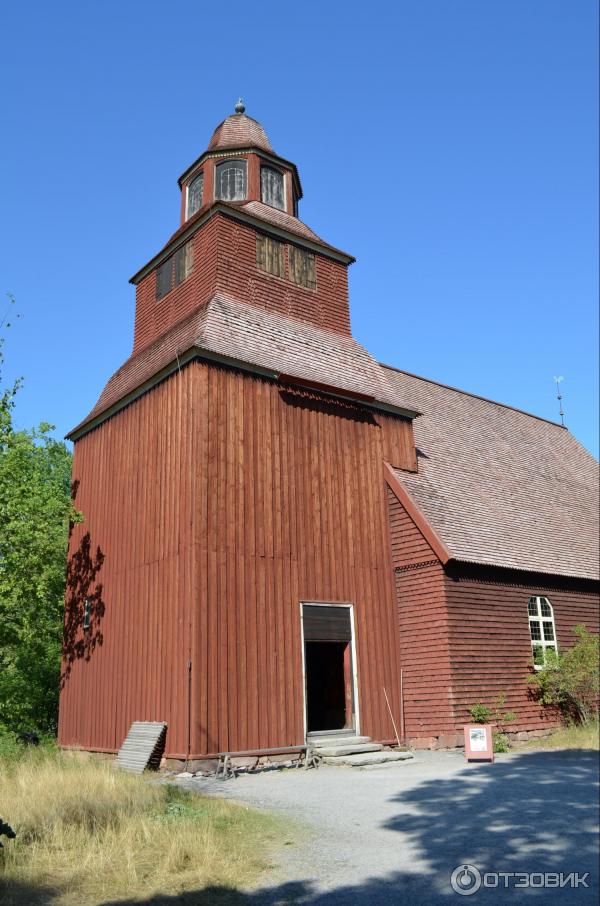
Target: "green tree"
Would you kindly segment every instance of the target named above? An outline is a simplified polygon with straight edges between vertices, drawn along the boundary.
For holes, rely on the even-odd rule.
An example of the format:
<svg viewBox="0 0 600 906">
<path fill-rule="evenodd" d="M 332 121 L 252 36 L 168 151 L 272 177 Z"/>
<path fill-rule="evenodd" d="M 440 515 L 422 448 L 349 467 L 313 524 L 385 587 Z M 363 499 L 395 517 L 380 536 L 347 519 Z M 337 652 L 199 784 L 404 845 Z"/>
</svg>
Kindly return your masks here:
<svg viewBox="0 0 600 906">
<path fill-rule="evenodd" d="M 529 678 L 529 682 L 536 688 L 538 695 L 543 704 L 560 710 L 566 719 L 580 723 L 586 723 L 597 714 L 599 693 L 599 636 L 589 632 L 585 626 L 580 624 L 572 629 L 578 641 L 572 647 L 559 654 L 551 651 L 547 651 L 547 659 L 543 667 L 539 669 Z"/>
<path fill-rule="evenodd" d="M 14 430 L 13 411 L 21 380 L 2 388 L 3 341 L 0 337 L 0 725 L 13 729 L 37 729 L 52 732 L 56 726 L 63 619 L 66 558 L 69 523 L 80 519 L 72 504 L 70 489 L 71 455 L 65 444 L 51 437 L 52 425 L 43 423 L 33 430 Z M 0 328 L 10 326 L 5 319 Z"/>
</svg>

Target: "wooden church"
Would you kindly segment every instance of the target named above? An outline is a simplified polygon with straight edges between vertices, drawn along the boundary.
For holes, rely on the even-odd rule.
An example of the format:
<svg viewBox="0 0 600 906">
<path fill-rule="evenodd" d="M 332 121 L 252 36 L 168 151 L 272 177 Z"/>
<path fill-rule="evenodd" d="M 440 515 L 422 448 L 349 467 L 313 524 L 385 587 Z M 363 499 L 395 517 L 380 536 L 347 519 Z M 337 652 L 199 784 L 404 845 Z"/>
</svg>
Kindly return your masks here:
<svg viewBox="0 0 600 906">
<path fill-rule="evenodd" d="M 298 218 L 302 187 L 296 165 L 276 154 L 264 130 L 239 104 L 213 133 L 206 151 L 180 176 L 181 224 L 160 251 L 135 273 L 136 309 L 132 355 L 110 379 L 93 409 L 69 435 L 74 443 L 73 494 L 85 522 L 72 528 L 69 555 L 59 733 L 61 746 L 116 753 L 134 720 L 167 722 L 166 755 L 173 759 L 206 759 L 220 752 L 301 746 L 309 734 L 345 731 L 388 744 L 401 737 L 414 747 L 457 745 L 471 704 L 505 694 L 520 733 L 541 733 L 556 720 L 531 697 L 526 676 L 554 649 L 571 644 L 576 623 L 598 631 L 598 495 L 596 462 L 566 429 L 555 423 L 378 363 L 351 335 L 347 273 L 353 257 L 323 240 Z"/>
</svg>

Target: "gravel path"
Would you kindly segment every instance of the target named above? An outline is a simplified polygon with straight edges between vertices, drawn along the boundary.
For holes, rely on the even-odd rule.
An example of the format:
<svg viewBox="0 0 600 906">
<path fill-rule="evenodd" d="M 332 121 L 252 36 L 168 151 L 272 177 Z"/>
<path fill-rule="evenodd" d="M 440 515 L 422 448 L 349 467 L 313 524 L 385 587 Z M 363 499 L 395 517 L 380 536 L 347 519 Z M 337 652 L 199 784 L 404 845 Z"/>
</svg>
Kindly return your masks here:
<svg viewBox="0 0 600 906">
<path fill-rule="evenodd" d="M 577 751 L 551 752 L 538 751 L 500 756 L 494 765 L 466 765 L 462 754 L 455 752 L 421 752 L 415 760 L 373 771 L 325 766 L 316 771 L 287 770 L 240 776 L 234 780 L 193 779 L 179 782 L 188 788 L 291 816 L 290 832 L 274 856 L 275 867 L 258 891 L 249 892 L 239 902 L 264 905 L 302 903 L 332 906 L 361 903 L 377 906 L 384 904 L 499 903 L 580 904 L 598 902 L 597 811 L 598 753 Z M 497 889 L 482 887 L 471 897 L 458 896 L 449 885 L 452 869 L 467 862 L 486 872 L 588 872 L 588 888 L 514 889 L 514 879 L 500 879 Z"/>
</svg>

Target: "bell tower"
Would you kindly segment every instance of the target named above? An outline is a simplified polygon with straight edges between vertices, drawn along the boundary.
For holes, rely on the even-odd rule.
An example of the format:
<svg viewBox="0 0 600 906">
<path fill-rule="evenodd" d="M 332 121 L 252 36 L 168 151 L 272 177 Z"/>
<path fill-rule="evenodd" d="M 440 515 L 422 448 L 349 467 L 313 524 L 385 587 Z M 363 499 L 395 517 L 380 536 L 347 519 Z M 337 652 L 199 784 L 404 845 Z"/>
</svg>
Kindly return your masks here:
<svg viewBox="0 0 600 906">
<path fill-rule="evenodd" d="M 206 149 L 177 180 L 181 192 L 180 225 L 162 249 L 130 279 L 136 286 L 136 312 L 133 354 L 139 352 L 188 315 L 206 305 L 216 293 L 342 335 L 350 336 L 347 267 L 355 259 L 324 241 L 298 218 L 298 205 L 303 193 L 296 165 L 276 154 L 262 125 L 246 114 L 243 102 L 240 98 L 233 113 L 217 126 Z"/>
</svg>

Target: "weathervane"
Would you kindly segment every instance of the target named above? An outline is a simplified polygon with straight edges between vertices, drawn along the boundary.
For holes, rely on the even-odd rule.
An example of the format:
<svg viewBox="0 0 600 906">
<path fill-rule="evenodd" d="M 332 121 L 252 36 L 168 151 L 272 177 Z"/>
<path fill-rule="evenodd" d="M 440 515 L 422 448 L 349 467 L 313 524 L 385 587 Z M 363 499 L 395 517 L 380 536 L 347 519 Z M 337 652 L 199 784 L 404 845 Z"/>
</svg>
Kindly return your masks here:
<svg viewBox="0 0 600 906">
<path fill-rule="evenodd" d="M 564 427 L 565 426 L 564 417 L 564 413 L 562 403 L 563 398 L 560 391 L 560 385 L 564 378 L 563 376 L 554 376 L 554 380 L 556 384 L 557 388 L 557 398 L 559 405 L 559 413 L 561 421 L 561 425 Z"/>
</svg>

